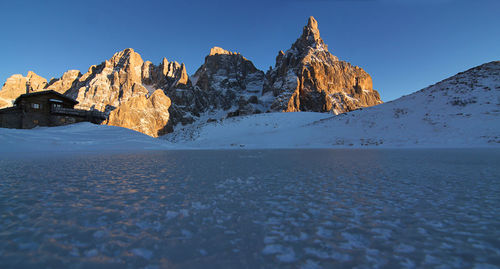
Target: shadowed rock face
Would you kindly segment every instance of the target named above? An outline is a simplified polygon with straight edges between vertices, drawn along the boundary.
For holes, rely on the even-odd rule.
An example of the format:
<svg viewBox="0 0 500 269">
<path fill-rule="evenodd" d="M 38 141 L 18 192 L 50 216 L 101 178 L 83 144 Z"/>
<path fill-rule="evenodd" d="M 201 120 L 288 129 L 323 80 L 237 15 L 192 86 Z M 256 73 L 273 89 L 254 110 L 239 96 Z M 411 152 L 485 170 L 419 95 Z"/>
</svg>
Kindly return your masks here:
<svg viewBox="0 0 500 269">
<path fill-rule="evenodd" d="M 310 111 L 325 112 L 330 111 L 336 114 L 354 110 L 361 107 L 372 106 L 382 103 L 378 92 L 373 89 L 371 77 L 362 69 L 340 60 L 331 54 L 321 38 L 319 33 L 317 21 L 311 16 L 308 23 L 304 28 L 302 34 L 287 52 L 280 51 L 276 59 L 276 66 L 265 75 L 267 79 L 264 85 L 263 94 L 271 94 L 276 98 L 271 105 L 271 110 L 288 112 L 297 111 Z"/>
<path fill-rule="evenodd" d="M 258 113 L 264 110 L 264 105 L 260 102 L 258 98 L 262 93 L 262 88 L 265 77 L 264 73 L 256 68 L 253 63 L 238 53 L 228 51 L 218 47 L 214 47 L 206 57 L 204 62 L 186 84 L 185 87 L 173 87 L 166 91 L 167 95 L 171 98 L 172 102 L 170 109 L 170 123 L 172 127 L 177 123 L 186 124 L 191 123 L 203 113 L 216 113 L 212 117 L 221 117 L 242 115 Z"/>
<path fill-rule="evenodd" d="M 197 70 L 192 79 L 197 90 L 201 91 L 204 96 L 206 105 L 204 109 L 217 109 L 230 110 L 239 114 L 252 114 L 257 108 L 248 106 L 250 98 L 256 99 L 262 94 L 262 89 L 265 76 L 263 72 L 255 67 L 253 63 L 238 53 L 230 52 L 218 47 L 214 47 L 206 58 L 204 64 Z M 258 100 L 253 103 L 259 104 Z"/>
</svg>

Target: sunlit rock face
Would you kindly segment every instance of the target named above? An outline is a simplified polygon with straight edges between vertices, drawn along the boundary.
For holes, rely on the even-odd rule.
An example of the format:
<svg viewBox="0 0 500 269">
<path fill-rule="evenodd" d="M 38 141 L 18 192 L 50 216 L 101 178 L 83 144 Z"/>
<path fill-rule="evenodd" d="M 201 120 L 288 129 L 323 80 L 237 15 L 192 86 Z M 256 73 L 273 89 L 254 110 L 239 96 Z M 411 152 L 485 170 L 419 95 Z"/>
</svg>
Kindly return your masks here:
<svg viewBox="0 0 500 269">
<path fill-rule="evenodd" d="M 149 61 L 143 61 L 141 56 L 132 49 L 126 49 L 113 55 L 111 59 L 107 60 L 99 65 L 90 67 L 88 72 L 79 78 L 79 80 L 66 94 L 80 102 L 78 106 L 84 109 L 94 109 L 109 112 L 109 117 L 105 124 L 129 128 L 155 137 L 165 134 L 172 126 L 167 126 L 170 118 L 169 109 L 171 105 L 170 99 L 165 94 L 174 89 L 191 87 L 184 63 L 170 62 L 164 58 L 159 65 L 155 65 Z"/>
<path fill-rule="evenodd" d="M 8 79 L 0 92 L 0 103 L 2 107 L 9 106 L 21 94 L 38 90 L 54 90 L 77 100 L 79 103 L 75 108 L 79 109 L 104 111 L 109 113 L 109 119 L 103 124 L 107 124 L 129 128 L 155 137 L 166 133 L 171 126 L 167 127 L 169 120 L 169 109 L 172 101 L 164 94 L 172 89 L 190 87 L 189 78 L 184 65 L 176 62 L 170 62 L 165 59 L 157 66 L 148 61 L 144 62 L 139 54 L 132 49 L 126 49 L 116 53 L 109 59 L 98 65 L 94 65 L 83 75 L 77 70 L 70 70 L 64 73 L 61 78 L 51 79 L 49 83 L 43 78 L 30 71 L 26 77 L 15 75 Z"/>
<path fill-rule="evenodd" d="M 53 90 L 62 94 L 64 94 L 73 87 L 77 85 L 79 81 L 79 79 L 82 75 L 80 71 L 78 70 L 67 70 L 69 71 L 65 72 L 61 78 L 52 78 L 48 84 L 46 88 L 48 90 Z"/>
<path fill-rule="evenodd" d="M 166 96 L 162 90 L 158 89 L 151 96 L 141 95 L 130 98 L 110 113 L 108 119 L 105 124 L 110 125 L 124 127 L 146 134 L 153 137 L 157 137 L 165 134 L 169 131 L 167 125 L 169 121 L 169 114 L 168 110 L 171 104 L 170 99 Z"/>
<path fill-rule="evenodd" d="M 275 98 L 270 110 L 277 111 L 310 111 L 325 112 L 330 111 L 336 114 L 354 110 L 361 107 L 372 106 L 382 103 L 378 92 L 372 88 L 372 78 L 361 68 L 340 60 L 328 51 L 328 47 L 320 37 L 317 21 L 313 17 L 309 17 L 308 24 L 304 27 L 302 35 L 295 42 L 290 49 L 285 52 L 279 51 L 274 69 L 268 71 L 263 90 L 264 94 L 272 94 Z"/>
<path fill-rule="evenodd" d="M 44 78 L 39 76 L 30 70 L 26 76 L 22 76 L 21 74 L 15 74 L 8 78 L 2 87 L 0 91 L 0 108 L 8 107 L 12 106 L 14 100 L 19 96 L 28 92 L 33 92 L 39 90 L 43 90 L 47 84 L 47 80 Z"/>
<path fill-rule="evenodd" d="M 86 73 L 81 76 L 77 84 L 69 90 L 66 94 L 79 101 L 78 108 L 87 109 L 93 109 L 101 111 L 109 111 L 117 107 L 122 103 L 135 96 L 145 95 L 149 92 L 142 84 L 141 68 L 144 63 L 140 55 L 136 53 L 131 49 L 128 49 L 114 54 L 112 58 L 98 65 L 91 66 Z"/>
<path fill-rule="evenodd" d="M 101 111 L 110 111 L 118 107 L 129 99 L 138 96 L 143 96 L 152 94 L 155 90 L 159 88 L 167 90 L 171 87 L 179 85 L 186 85 L 188 77 L 184 65 L 176 62 L 169 62 L 165 59 L 157 66 L 148 61 L 144 62 L 140 55 L 132 49 L 126 49 L 114 54 L 111 59 L 107 60 L 99 65 L 90 67 L 87 73 L 80 77 L 78 82 L 65 93 L 79 101 L 78 107 L 85 109 L 93 109 Z"/>
</svg>

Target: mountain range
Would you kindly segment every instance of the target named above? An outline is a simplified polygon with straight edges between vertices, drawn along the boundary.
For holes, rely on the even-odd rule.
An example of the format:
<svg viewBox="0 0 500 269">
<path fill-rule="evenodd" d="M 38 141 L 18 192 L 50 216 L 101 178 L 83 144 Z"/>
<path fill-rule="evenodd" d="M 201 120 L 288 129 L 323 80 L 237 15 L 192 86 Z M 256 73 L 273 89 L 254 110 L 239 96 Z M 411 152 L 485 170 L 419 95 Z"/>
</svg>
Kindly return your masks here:
<svg viewBox="0 0 500 269">
<path fill-rule="evenodd" d="M 167 134 L 158 139 L 124 128 L 104 125 L 97 125 L 85 122 L 65 126 L 38 128 L 31 130 L 24 130 L 0 128 L 0 149 L 1 153 L 18 154 L 41 152 L 45 153 L 98 152 L 125 152 L 145 150 L 193 149 L 224 149 L 231 148 L 260 149 L 283 148 L 429 148 L 500 147 L 500 61 L 494 61 L 470 69 L 414 93 L 386 103 L 337 115 L 315 112 L 263 113 L 206 121 L 203 115 L 194 123 L 176 127 L 176 131 Z M 155 94 L 164 92 L 158 90 L 149 98 L 155 98 Z"/>
<path fill-rule="evenodd" d="M 266 72 L 257 69 L 252 62 L 239 53 L 231 52 L 218 47 L 212 48 L 202 64 L 192 76 L 188 75 L 184 64 L 164 59 L 158 64 L 143 60 L 141 56 L 131 48 L 115 53 L 110 59 L 90 67 L 86 73 L 75 70 L 69 70 L 60 77 L 47 80 L 30 71 L 26 76 L 16 74 L 7 79 L 0 91 L 0 108 L 11 106 L 13 102 L 20 94 L 43 90 L 54 90 L 75 99 L 79 102 L 76 108 L 102 111 L 107 113 L 108 117 L 104 124 L 128 128 L 155 137 L 170 133 L 188 124 L 220 120 L 224 118 L 268 112 L 296 112 L 300 111 L 327 112 L 338 114 L 382 103 L 379 93 L 373 89 L 371 76 L 361 68 L 340 60 L 330 52 L 320 36 L 317 20 L 310 17 L 300 36 L 289 49 L 278 53 L 275 66 Z"/>
<path fill-rule="evenodd" d="M 181 128 L 177 131 L 161 137 L 180 148 L 199 148 L 210 149 L 233 148 L 267 149 L 272 148 L 339 148 L 382 147 L 427 148 L 500 147 L 500 61 L 495 61 L 472 68 L 414 93 L 383 104 L 336 115 L 325 113 L 302 112 L 298 113 L 270 113 L 233 118 L 215 122 L 195 124 Z"/>
</svg>

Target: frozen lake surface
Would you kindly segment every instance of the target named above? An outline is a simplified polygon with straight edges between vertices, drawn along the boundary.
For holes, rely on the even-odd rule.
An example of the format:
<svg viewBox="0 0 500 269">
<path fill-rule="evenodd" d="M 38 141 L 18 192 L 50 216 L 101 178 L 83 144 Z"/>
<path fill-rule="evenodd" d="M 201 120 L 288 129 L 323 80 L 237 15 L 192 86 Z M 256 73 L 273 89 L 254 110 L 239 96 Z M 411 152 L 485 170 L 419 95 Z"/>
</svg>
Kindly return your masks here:
<svg viewBox="0 0 500 269">
<path fill-rule="evenodd" d="M 178 151 L 123 154 L 20 158 L 0 160 L 0 268 L 288 268 L 377 267 L 467 267 L 494 268 L 500 265 L 500 150 L 314 150 Z"/>
</svg>

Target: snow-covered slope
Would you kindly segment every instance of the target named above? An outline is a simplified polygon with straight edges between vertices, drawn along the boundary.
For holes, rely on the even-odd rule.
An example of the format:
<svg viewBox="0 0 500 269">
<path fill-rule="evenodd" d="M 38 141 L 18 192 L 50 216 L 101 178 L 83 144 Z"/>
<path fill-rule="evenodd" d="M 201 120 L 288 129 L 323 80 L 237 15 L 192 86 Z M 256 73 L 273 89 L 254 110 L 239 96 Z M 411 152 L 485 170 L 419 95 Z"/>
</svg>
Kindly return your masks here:
<svg viewBox="0 0 500 269">
<path fill-rule="evenodd" d="M 415 93 L 384 104 L 335 116 L 321 113 L 274 113 L 255 115 L 190 126 L 163 137 L 171 142 L 175 142 L 177 147 L 210 148 L 264 148 L 363 147 L 367 146 L 380 147 L 467 147 L 500 146 L 500 62 L 496 61 L 482 65 L 459 74 Z"/>
<path fill-rule="evenodd" d="M 331 117 L 331 114 L 310 112 L 297 112 L 281 113 L 280 112 L 244 116 L 229 118 L 215 122 L 197 124 L 193 124 L 161 137 L 175 144 L 177 148 L 238 148 L 242 147 L 251 148 L 276 148 L 303 147 L 305 141 L 311 134 L 312 129 L 303 127 L 319 120 Z"/>
<path fill-rule="evenodd" d="M 49 153 L 74 152 L 105 152 L 128 151 L 146 150 L 155 149 L 167 149 L 172 147 L 169 143 L 148 136 L 132 130 L 120 127 L 93 124 L 86 122 L 58 127 L 40 127 L 33 129 L 25 130 L 0 128 L 0 157 L 9 156 L 14 153 L 22 153 L 45 152 Z"/>
</svg>

